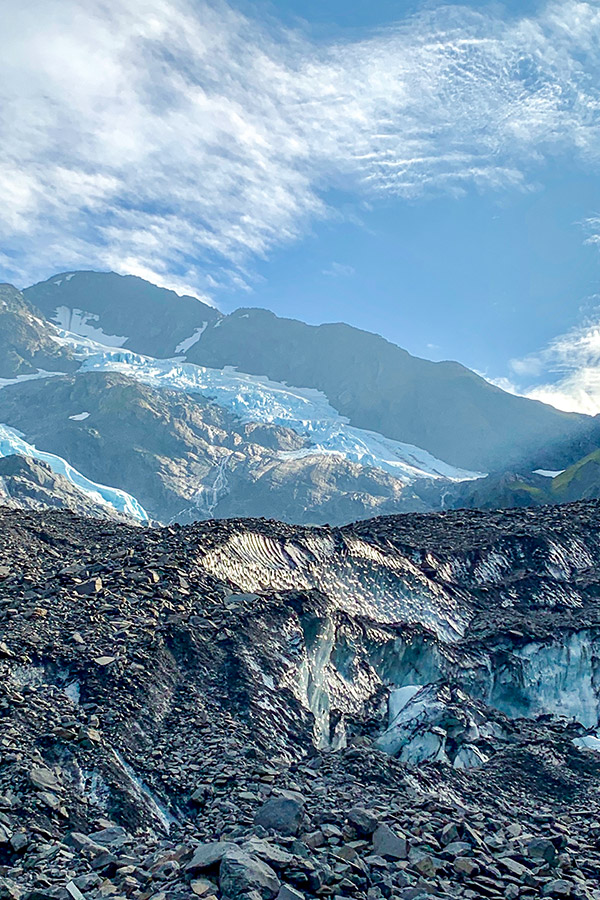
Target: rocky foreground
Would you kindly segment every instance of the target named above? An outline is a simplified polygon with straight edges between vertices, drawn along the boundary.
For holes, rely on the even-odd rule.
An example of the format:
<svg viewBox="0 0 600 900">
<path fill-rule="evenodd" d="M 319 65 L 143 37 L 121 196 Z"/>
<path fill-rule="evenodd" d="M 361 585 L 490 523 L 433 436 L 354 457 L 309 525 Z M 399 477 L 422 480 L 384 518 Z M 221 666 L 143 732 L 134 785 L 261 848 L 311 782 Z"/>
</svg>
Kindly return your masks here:
<svg viewBox="0 0 600 900">
<path fill-rule="evenodd" d="M 600 898 L 600 755 L 595 751 L 600 687 L 600 504 L 592 502 L 537 510 L 394 517 L 341 528 L 296 528 L 262 520 L 233 520 L 159 529 L 135 528 L 53 512 L 0 511 L 0 897 L 15 900 L 124 900 L 324 898 Z"/>
</svg>

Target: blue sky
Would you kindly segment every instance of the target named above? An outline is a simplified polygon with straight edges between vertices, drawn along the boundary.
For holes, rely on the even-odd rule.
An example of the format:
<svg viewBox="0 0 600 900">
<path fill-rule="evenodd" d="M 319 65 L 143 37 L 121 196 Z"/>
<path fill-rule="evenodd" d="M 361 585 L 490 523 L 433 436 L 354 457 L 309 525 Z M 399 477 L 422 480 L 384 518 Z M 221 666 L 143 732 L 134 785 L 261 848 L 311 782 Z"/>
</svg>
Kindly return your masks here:
<svg viewBox="0 0 600 900">
<path fill-rule="evenodd" d="M 0 0 L 6 36 L 0 75 L 0 278 L 24 285 L 59 271 L 78 268 L 114 269 L 204 297 L 226 311 L 241 305 L 258 305 L 311 322 L 343 320 L 380 333 L 414 353 L 434 359 L 456 358 L 509 389 L 568 408 L 600 412 L 600 2 L 594 0 L 507 3 L 371 2 L 344 0 L 133 0 L 35 0 L 19 6 Z"/>
</svg>

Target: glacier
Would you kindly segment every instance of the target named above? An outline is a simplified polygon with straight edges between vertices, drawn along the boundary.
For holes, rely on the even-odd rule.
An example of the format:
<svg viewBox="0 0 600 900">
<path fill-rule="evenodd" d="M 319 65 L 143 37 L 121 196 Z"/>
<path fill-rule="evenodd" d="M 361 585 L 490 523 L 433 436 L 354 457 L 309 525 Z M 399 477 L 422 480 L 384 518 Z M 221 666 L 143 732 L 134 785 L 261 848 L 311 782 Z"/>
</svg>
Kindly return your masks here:
<svg viewBox="0 0 600 900">
<path fill-rule="evenodd" d="M 18 431 L 4 424 L 0 424 L 0 458 L 13 455 L 20 455 L 34 458 L 47 463 L 55 473 L 63 476 L 73 485 L 88 496 L 94 502 L 109 507 L 134 519 L 141 523 L 147 523 L 149 519 L 148 514 L 137 500 L 125 491 L 96 483 L 87 478 L 62 458 L 54 454 L 38 450 L 35 446 L 27 442 Z"/>
<path fill-rule="evenodd" d="M 460 481 L 476 479 L 484 474 L 457 468 L 440 460 L 421 448 L 387 438 L 375 432 L 353 426 L 331 406 L 324 394 L 314 389 L 293 387 L 271 381 L 265 377 L 242 373 L 231 367 L 213 369 L 183 362 L 179 359 L 158 360 L 128 351 L 111 349 L 63 331 L 60 338 L 74 346 L 82 358 L 81 371 L 117 372 L 156 388 L 164 388 L 199 395 L 227 409 L 244 422 L 260 422 L 288 427 L 310 440 L 311 446 L 300 451 L 281 452 L 282 459 L 318 454 L 334 454 L 365 466 L 380 469 L 408 483 L 420 478 Z"/>
</svg>

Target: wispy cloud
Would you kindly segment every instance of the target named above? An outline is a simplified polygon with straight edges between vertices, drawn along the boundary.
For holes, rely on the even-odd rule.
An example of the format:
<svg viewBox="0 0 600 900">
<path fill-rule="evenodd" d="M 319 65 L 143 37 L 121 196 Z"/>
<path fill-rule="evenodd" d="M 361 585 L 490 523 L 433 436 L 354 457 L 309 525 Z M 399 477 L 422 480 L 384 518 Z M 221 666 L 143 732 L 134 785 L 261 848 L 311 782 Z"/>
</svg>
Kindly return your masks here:
<svg viewBox="0 0 600 900">
<path fill-rule="evenodd" d="M 210 292 L 223 283 L 243 285 L 253 258 L 267 255 L 274 246 L 300 237 L 315 218 L 329 215 L 324 191 L 335 186 L 370 199 L 380 194 L 411 198 L 425 191 L 462 192 L 470 184 L 484 190 L 526 188 L 542 160 L 568 151 L 593 168 L 600 164 L 600 12 L 597 3 L 566 0 L 549 4 L 537 17 L 506 21 L 461 7 L 441 7 L 359 41 L 316 46 L 299 33 L 268 30 L 223 3 L 185 0 L 36 0 L 14 5 L 5 0 L 2 13 L 3 51 L 0 66 L 0 260 L 5 276 L 24 283 L 58 269 L 95 266 L 143 273 L 157 281 Z"/>
<path fill-rule="evenodd" d="M 348 264 L 343 264 L 335 261 L 333 261 L 328 269 L 323 270 L 322 274 L 329 277 L 338 278 L 343 278 L 352 277 L 355 273 L 354 267 Z"/>
<path fill-rule="evenodd" d="M 510 366 L 518 385 L 511 384 L 512 391 L 549 404 L 566 411 L 581 412 L 592 415 L 600 414 L 600 311 L 588 317 L 584 322 L 556 338 L 540 351 L 521 359 L 512 360 Z"/>
</svg>

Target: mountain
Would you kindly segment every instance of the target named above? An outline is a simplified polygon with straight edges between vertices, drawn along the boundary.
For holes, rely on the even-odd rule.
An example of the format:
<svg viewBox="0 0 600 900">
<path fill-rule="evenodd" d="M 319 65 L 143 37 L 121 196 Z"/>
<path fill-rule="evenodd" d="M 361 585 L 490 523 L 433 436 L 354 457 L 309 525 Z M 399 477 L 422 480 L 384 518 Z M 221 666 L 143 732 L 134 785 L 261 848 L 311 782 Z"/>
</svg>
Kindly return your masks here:
<svg viewBox="0 0 600 900">
<path fill-rule="evenodd" d="M 65 459 L 99 483 L 116 484 L 135 497 L 153 519 L 182 521 L 233 514 L 279 516 L 302 522 L 346 521 L 368 515 L 426 508 L 402 480 L 376 468 L 359 465 L 334 454 L 313 454 L 306 450 L 309 441 L 290 428 L 268 423 L 244 422 L 225 408 L 198 395 L 152 387 L 117 373 L 84 371 L 74 375 L 44 378 L 6 387 L 0 391 L 0 419 L 26 435 L 31 443 Z"/>
<path fill-rule="evenodd" d="M 84 271 L 60 274 L 26 289 L 23 295 L 51 321 L 60 327 L 95 340 L 108 346 L 123 347 L 145 355 L 165 358 L 183 354 L 197 341 L 205 328 L 221 319 L 221 313 L 191 296 L 180 296 L 173 291 L 158 287 L 138 277 L 96 272 Z"/>
<path fill-rule="evenodd" d="M 427 507 L 451 509 L 468 508 L 492 509 L 514 507 L 532 507 L 556 503 L 563 503 L 600 497 L 600 450 L 595 449 L 562 471 L 536 470 L 525 469 L 521 471 L 497 473 L 469 482 L 445 484 L 440 491 L 440 485 L 420 484 L 415 492 Z"/>
<path fill-rule="evenodd" d="M 565 413 L 538 402 L 508 394 L 456 362 L 435 363 L 415 357 L 381 337 L 343 324 L 312 326 L 259 309 L 239 309 L 226 317 L 192 297 L 182 297 L 132 276 L 119 276 L 112 273 L 76 272 L 57 276 L 25 290 L 25 296 L 52 320 L 81 335 L 99 338 L 101 343 L 121 346 L 149 356 L 165 358 L 183 353 L 189 362 L 216 369 L 232 366 L 240 371 L 296 387 L 317 389 L 323 393 L 333 408 L 353 425 L 420 448 L 455 467 L 480 472 L 503 470 L 526 459 L 534 467 L 561 469 L 575 460 L 572 446 L 586 440 L 590 426 L 589 417 Z"/>
<path fill-rule="evenodd" d="M 22 378 L 36 374 L 40 369 L 51 371 L 68 371 L 74 369 L 75 365 L 71 351 L 63 346 L 56 340 L 58 333 L 25 298 L 23 294 L 11 285 L 0 284 L 0 379 Z"/>
<path fill-rule="evenodd" d="M 565 413 L 538 402 L 508 394 L 456 362 L 433 362 L 415 357 L 379 336 L 342 324 L 311 326 L 258 309 L 243 309 L 206 328 L 201 340 L 190 349 L 187 360 L 211 367 L 236 366 L 239 370 L 296 386 L 315 388 L 323 392 L 333 407 L 355 425 L 422 448 L 454 466 L 485 473 L 527 459 L 558 469 L 570 462 L 571 442 L 589 431 L 588 417 Z"/>
<path fill-rule="evenodd" d="M 0 773 L 0 893 L 11 900 L 96 900 L 106 896 L 146 900 L 187 900 L 195 896 L 235 900 L 306 900 L 321 897 L 373 900 L 440 898 L 593 898 L 597 895 L 600 756 L 598 661 L 600 650 L 600 503 L 588 502 L 542 509 L 385 517 L 339 528 L 302 528 L 272 521 L 239 519 L 148 529 L 82 519 L 63 512 L 0 510 L 0 720 L 3 752 Z"/>
<path fill-rule="evenodd" d="M 22 480 L 24 474 L 40 501 L 43 493 L 56 489 L 56 495 L 50 506 L 66 507 L 78 511 L 92 512 L 96 515 L 131 519 L 139 523 L 148 521 L 147 513 L 135 498 L 122 489 L 95 482 L 76 469 L 73 464 L 60 456 L 37 448 L 25 440 L 21 431 L 0 424 L 0 460 L 17 456 L 29 460 L 27 473 L 21 468 L 20 474 L 8 464 L 7 474 L 12 477 L 4 487 L 3 494 L 10 494 L 11 506 L 22 501 L 25 508 L 31 507 L 32 490 L 25 487 Z M 48 468 L 52 473 L 52 477 L 47 476 Z M 32 486 L 37 482 L 37 488 Z"/>
<path fill-rule="evenodd" d="M 109 273 L 67 272 L 20 292 L 4 285 L 0 310 L 0 351 L 6 382 L 0 391 L 0 421 L 12 433 L 2 452 L 43 459 L 57 477 L 76 469 L 93 507 L 97 485 L 106 486 L 104 500 L 117 515 L 134 509 L 136 521 L 187 522 L 210 517 L 264 516 L 302 524 L 338 524 L 375 515 L 445 508 L 541 505 L 597 495 L 594 455 L 600 445 L 600 425 L 590 417 L 565 414 L 539 403 L 508 395 L 457 363 L 434 363 L 416 358 L 380 337 L 342 324 L 311 326 L 256 309 L 240 309 L 227 317 L 193 297 L 182 297 L 137 278 Z M 567 487 L 535 473 L 535 469 L 561 470 L 577 465 Z M 578 462 L 592 454 L 583 468 Z"/>
</svg>

